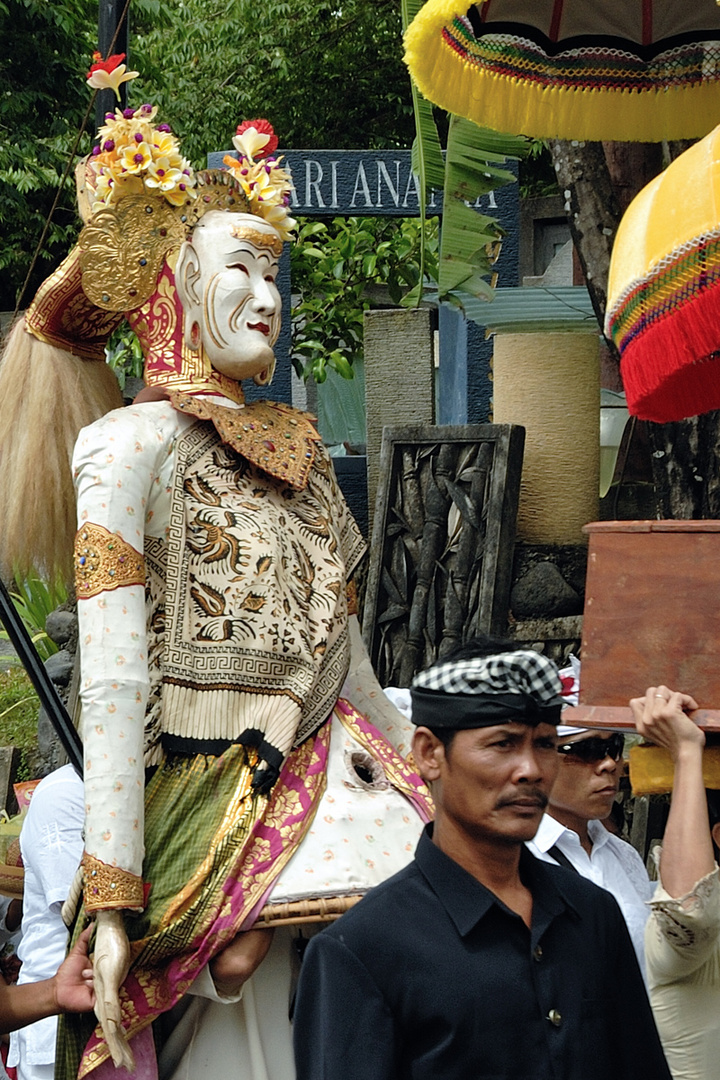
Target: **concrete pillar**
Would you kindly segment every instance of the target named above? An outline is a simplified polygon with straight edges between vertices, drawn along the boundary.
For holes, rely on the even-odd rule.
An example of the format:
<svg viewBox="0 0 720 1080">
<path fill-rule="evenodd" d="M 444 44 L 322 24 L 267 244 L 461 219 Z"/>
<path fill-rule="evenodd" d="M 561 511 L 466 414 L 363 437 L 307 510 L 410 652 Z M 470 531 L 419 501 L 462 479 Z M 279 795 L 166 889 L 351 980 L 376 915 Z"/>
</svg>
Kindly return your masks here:
<svg viewBox="0 0 720 1080">
<path fill-rule="evenodd" d="M 597 519 L 599 495 L 599 410 L 600 404 L 599 341 L 597 332 L 585 333 L 543 332 L 539 333 L 496 334 L 495 339 L 493 369 L 493 422 L 498 423 L 517 423 L 527 428 L 517 527 L 517 538 L 533 544 L 572 544 L 585 542 L 582 526 Z"/>
<path fill-rule="evenodd" d="M 384 426 L 434 423 L 434 334 L 436 314 L 431 308 L 374 310 L 366 311 L 364 318 L 364 344 L 366 396 L 368 474 L 368 499 L 371 535 L 378 480 L 379 458 Z"/>
</svg>

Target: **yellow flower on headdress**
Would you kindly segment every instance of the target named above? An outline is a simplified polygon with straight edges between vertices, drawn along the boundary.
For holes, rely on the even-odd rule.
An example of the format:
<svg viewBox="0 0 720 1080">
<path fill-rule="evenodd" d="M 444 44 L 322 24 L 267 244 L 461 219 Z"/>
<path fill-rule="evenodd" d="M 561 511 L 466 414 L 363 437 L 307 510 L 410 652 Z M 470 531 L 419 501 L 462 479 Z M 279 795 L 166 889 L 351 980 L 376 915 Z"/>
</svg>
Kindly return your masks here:
<svg viewBox="0 0 720 1080">
<path fill-rule="evenodd" d="M 144 141 L 137 141 L 133 140 L 129 145 L 124 148 L 120 157 L 120 165 L 123 171 L 133 174 L 137 174 L 147 169 L 152 161 L 152 153 L 150 145 Z"/>
<path fill-rule="evenodd" d="M 165 193 L 174 189 L 183 179 L 183 174 L 181 170 L 172 166 L 167 157 L 160 157 L 149 164 L 145 178 L 146 185 L 151 188 L 156 188 Z"/>
<path fill-rule="evenodd" d="M 297 226 L 297 220 L 292 218 L 284 204 L 267 205 L 262 215 L 265 221 L 274 227 L 283 241 L 291 241 L 293 238 L 293 233 Z"/>
<path fill-rule="evenodd" d="M 292 181 L 289 173 L 280 167 L 281 158 L 274 157 L 278 144 L 278 139 L 267 119 L 257 119 L 239 124 L 233 145 L 238 153 L 239 159 L 227 154 L 222 163 L 229 169 L 248 197 L 251 212 L 265 219 L 279 232 L 283 239 L 289 239 L 297 223 L 290 217 L 288 208 L 292 191 Z"/>
<path fill-rule="evenodd" d="M 178 150 L 178 142 L 174 135 L 169 131 L 161 131 L 155 130 L 151 140 L 155 157 L 171 159 L 176 158 L 178 162 L 181 160 Z"/>
</svg>

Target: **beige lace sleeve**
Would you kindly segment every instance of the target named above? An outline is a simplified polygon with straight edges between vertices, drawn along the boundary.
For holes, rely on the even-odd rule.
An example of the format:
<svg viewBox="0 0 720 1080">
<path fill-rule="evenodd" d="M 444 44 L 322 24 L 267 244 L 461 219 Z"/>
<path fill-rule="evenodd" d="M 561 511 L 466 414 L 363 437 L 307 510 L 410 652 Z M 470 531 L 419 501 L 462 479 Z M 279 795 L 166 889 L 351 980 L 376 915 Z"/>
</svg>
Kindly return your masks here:
<svg viewBox="0 0 720 1080">
<path fill-rule="evenodd" d="M 646 959 L 650 986 L 673 981 L 689 976 L 716 955 L 720 956 L 720 875 L 717 865 L 712 872 L 697 882 L 690 892 L 681 897 L 673 898 L 665 890 L 660 882 L 653 898 L 650 902 L 651 913 L 646 930 Z"/>
</svg>

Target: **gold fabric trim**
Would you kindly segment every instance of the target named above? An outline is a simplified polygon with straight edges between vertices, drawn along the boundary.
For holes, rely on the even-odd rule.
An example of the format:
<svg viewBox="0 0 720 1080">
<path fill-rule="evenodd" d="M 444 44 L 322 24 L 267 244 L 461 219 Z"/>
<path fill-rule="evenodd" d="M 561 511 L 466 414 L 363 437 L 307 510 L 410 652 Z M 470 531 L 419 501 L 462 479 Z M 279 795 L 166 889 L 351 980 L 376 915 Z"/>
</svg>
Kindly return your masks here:
<svg viewBox="0 0 720 1080">
<path fill-rule="evenodd" d="M 104 592 L 131 585 L 145 585 L 145 557 L 119 536 L 94 523 L 88 523 L 76 533 L 74 556 L 76 593 L 78 599 L 87 599 Z"/>
<path fill-rule="evenodd" d="M 283 247 L 283 243 L 279 236 L 261 232 L 246 225 L 236 225 L 231 227 L 231 235 L 237 239 L 248 239 L 255 247 L 266 247 L 270 249 L 274 255 L 279 258 L 282 254 Z"/>
<path fill-rule="evenodd" d="M 105 345 L 110 335 L 121 320 L 121 316 L 95 307 L 83 291 L 79 249 L 76 245 L 55 271 L 40 286 L 25 314 L 25 329 L 39 340 L 60 348 L 89 361 L 105 360 Z"/>
<path fill-rule="evenodd" d="M 266 401 L 253 402 L 240 409 L 231 409 L 200 398 L 177 391 L 169 391 L 169 397 L 173 407 L 179 411 L 213 423 L 222 441 L 265 472 L 299 490 L 305 489 L 316 455 L 316 445 L 321 440 L 310 416 L 285 404 Z"/>
<path fill-rule="evenodd" d="M 110 866 L 86 852 L 82 856 L 82 863 L 84 874 L 84 899 L 85 907 L 88 912 L 118 908 L 140 910 L 144 909 L 144 888 L 142 879 L 131 873 L 120 868 Z"/>
</svg>

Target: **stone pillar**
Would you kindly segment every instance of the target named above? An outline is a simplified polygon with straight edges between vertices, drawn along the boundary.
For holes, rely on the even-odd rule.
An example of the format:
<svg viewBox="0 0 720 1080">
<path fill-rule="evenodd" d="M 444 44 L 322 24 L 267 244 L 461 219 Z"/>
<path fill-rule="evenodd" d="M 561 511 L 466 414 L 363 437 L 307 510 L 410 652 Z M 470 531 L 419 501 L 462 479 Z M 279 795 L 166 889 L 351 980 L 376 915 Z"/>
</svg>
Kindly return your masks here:
<svg viewBox="0 0 720 1080">
<path fill-rule="evenodd" d="M 413 424 L 431 424 L 434 420 L 434 386 L 435 376 L 434 349 L 435 311 L 427 308 L 371 310 L 364 315 L 364 344 L 366 395 L 368 481 L 368 502 L 371 534 L 378 480 L 379 458 L 384 427 Z"/>
<path fill-rule="evenodd" d="M 527 428 L 517 527 L 518 539 L 535 544 L 573 544 L 586 542 L 581 527 L 597 519 L 599 498 L 599 410 L 600 404 L 599 341 L 597 332 L 550 332 L 540 333 L 497 334 L 495 338 L 493 369 L 493 422 L 498 423 L 517 423 Z"/>
</svg>

